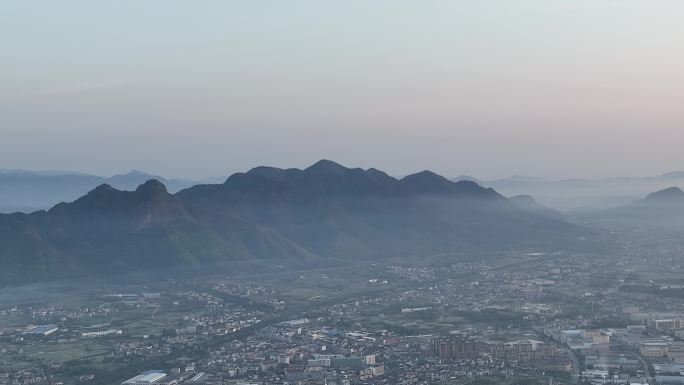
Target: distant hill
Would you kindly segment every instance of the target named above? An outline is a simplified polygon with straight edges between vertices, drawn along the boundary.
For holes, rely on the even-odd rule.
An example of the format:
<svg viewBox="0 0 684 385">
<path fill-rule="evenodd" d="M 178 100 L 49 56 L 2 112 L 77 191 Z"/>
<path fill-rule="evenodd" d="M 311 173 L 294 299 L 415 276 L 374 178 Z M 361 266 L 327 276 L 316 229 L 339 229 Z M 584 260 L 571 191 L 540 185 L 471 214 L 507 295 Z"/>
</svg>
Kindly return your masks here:
<svg viewBox="0 0 684 385">
<path fill-rule="evenodd" d="M 684 231 L 684 193 L 679 187 L 670 187 L 648 194 L 645 198 L 636 200 L 628 204 L 601 212 L 593 213 L 588 217 L 596 222 L 612 226 L 636 228 L 648 228 L 669 231 L 679 232 Z"/>
<path fill-rule="evenodd" d="M 26 213 L 51 207 L 60 202 L 71 202 L 101 184 L 105 183 L 122 190 L 133 190 L 138 186 L 148 180 L 155 179 L 162 181 L 170 191 L 175 192 L 191 186 L 196 183 L 190 181 L 165 178 L 134 170 L 126 174 L 116 175 L 109 178 L 86 174 L 63 171 L 36 171 L 14 170 L 0 170 L 0 213 L 24 212 Z"/>
<path fill-rule="evenodd" d="M 655 192 L 651 193 L 645 197 L 643 202 L 640 203 L 644 204 L 669 205 L 679 205 L 684 204 L 684 192 L 680 188 L 676 187 L 671 187 Z"/>
<path fill-rule="evenodd" d="M 534 196 L 537 202 L 545 206 L 568 213 L 599 211 L 614 207 L 625 205 L 642 197 L 649 193 L 675 185 L 684 185 L 684 171 L 675 171 L 659 176 L 635 177 L 619 177 L 599 179 L 577 179 L 555 180 L 536 177 L 517 176 L 501 179 L 480 181 L 479 184 L 490 187 L 507 196 L 526 195 Z"/>
<path fill-rule="evenodd" d="M 563 221 L 520 207 L 493 190 L 468 181 L 452 182 L 434 173 L 426 171 L 396 179 L 379 170 L 350 169 L 330 161 L 321 161 L 304 170 L 260 167 L 230 176 L 223 184 L 196 185 L 171 195 L 159 180 L 147 181 L 133 191 L 122 191 L 104 183 L 72 203 L 61 203 L 49 210 L 28 214 L 0 215 L 0 283 L 36 281 L 87 274 L 107 274 L 159 267 L 191 265 L 249 259 L 282 260 L 361 259 L 442 252 L 450 250 L 471 251 L 576 247 L 578 237 L 586 235 L 586 231 Z"/>
<path fill-rule="evenodd" d="M 659 177 L 661 179 L 684 179 L 684 171 L 675 171 L 667 173 Z"/>
<path fill-rule="evenodd" d="M 474 177 L 466 175 L 462 175 L 452 179 L 452 181 L 456 182 L 463 181 L 469 181 L 474 182 L 479 184 L 483 183 L 481 181 Z"/>
<path fill-rule="evenodd" d="M 137 170 L 133 170 L 128 173 L 115 175 L 104 180 L 104 183 L 108 184 L 118 189 L 127 190 L 134 190 L 140 185 L 150 180 L 156 180 L 162 182 L 168 190 L 175 193 L 176 192 L 194 185 L 196 182 L 188 180 L 174 179 L 168 179 L 157 175 L 153 175 Z"/>
</svg>

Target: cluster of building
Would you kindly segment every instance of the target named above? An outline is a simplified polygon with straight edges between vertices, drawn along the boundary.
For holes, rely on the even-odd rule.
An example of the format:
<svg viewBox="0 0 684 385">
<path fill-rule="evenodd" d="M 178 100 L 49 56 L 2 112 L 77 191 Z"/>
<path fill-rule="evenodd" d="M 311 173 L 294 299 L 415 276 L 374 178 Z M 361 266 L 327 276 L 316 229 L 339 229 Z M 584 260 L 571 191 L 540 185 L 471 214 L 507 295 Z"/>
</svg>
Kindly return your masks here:
<svg viewBox="0 0 684 385">
<path fill-rule="evenodd" d="M 510 341 L 498 341 L 485 338 L 459 335 L 446 337 L 434 338 L 434 350 L 438 357 L 444 361 L 488 359 L 494 362 L 499 362 L 511 366 L 533 367 L 542 370 L 568 373 L 572 371 L 572 361 L 558 346 L 536 340 L 526 339 L 518 339 Z"/>
<path fill-rule="evenodd" d="M 570 349 L 577 350 L 589 349 L 596 346 L 607 345 L 610 343 L 610 337 L 612 333 L 611 331 L 579 329 L 571 329 L 569 330 L 561 330 L 559 331 L 547 330 L 547 334 L 554 339 L 568 346 Z"/>
<path fill-rule="evenodd" d="M 14 372 L 4 372 L 0 371 L 0 385 L 26 385 L 49 384 L 49 378 L 43 369 L 22 369 Z"/>
<path fill-rule="evenodd" d="M 638 384 L 651 382 L 657 384 L 684 384 L 684 342 L 678 341 L 672 334 L 674 330 L 668 327 L 664 330 L 658 327 L 663 325 L 649 320 L 643 320 L 643 324 L 630 325 L 625 328 L 555 330 L 547 332 L 550 337 L 557 340 L 572 350 L 572 354 L 582 358 L 583 369 L 581 376 L 583 380 L 592 384 Z"/>
</svg>

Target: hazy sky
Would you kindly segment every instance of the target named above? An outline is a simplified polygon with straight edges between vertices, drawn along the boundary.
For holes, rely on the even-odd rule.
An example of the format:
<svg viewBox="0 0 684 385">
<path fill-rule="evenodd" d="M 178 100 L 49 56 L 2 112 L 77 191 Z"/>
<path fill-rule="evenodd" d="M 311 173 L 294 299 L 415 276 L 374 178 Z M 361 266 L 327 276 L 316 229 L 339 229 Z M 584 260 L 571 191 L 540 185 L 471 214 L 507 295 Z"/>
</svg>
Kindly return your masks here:
<svg viewBox="0 0 684 385">
<path fill-rule="evenodd" d="M 684 167 L 684 0 L 451 0 L 169 1 L 5 1 L 0 12 L 0 168 L 67 169 L 107 175 L 136 168 L 169 176 L 198 177 L 227 174 L 261 164 L 300 168 L 324 157 L 350 166 L 377 167 L 399 175 L 428 168 L 452 177 L 465 173 L 485 179 L 516 174 L 564 177 L 656 174 Z"/>
</svg>

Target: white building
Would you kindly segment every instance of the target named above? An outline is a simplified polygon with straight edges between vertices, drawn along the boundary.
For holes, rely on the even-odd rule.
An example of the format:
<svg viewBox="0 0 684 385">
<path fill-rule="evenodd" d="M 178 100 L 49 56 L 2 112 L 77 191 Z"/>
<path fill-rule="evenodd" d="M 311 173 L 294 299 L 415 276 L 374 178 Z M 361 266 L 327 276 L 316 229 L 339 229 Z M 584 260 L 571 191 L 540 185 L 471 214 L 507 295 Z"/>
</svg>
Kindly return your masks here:
<svg viewBox="0 0 684 385">
<path fill-rule="evenodd" d="M 167 375 L 163 372 L 158 370 L 149 370 L 138 375 L 123 382 L 122 381 L 122 385 L 144 385 L 160 383 Z"/>
<path fill-rule="evenodd" d="M 88 338 L 92 338 L 110 335 L 122 335 L 122 330 L 114 329 L 108 329 L 110 330 L 106 330 L 87 332 L 83 332 L 81 333 L 81 337 Z"/>
</svg>

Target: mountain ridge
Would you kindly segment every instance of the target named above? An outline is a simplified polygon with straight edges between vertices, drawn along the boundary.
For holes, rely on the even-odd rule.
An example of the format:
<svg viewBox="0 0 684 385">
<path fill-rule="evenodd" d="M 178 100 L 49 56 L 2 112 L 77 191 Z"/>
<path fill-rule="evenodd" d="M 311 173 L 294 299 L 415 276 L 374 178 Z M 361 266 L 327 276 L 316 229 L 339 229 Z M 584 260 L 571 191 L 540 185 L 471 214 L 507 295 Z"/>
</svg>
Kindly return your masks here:
<svg viewBox="0 0 684 385">
<path fill-rule="evenodd" d="M 423 254 L 448 250 L 493 250 L 511 248 L 561 247 L 573 244 L 584 231 L 559 219 L 546 217 L 517 206 L 494 190 L 468 181 L 452 182 L 437 174 L 425 171 L 397 179 L 375 169 L 347 168 L 331 161 L 322 161 L 302 170 L 256 167 L 246 172 L 233 174 L 221 184 L 191 186 L 172 195 L 160 180 L 149 180 L 130 191 L 119 190 L 106 183 L 100 184 L 78 199 L 30 214 L 0 214 L 0 261 L 7 267 L 0 275 L 0 283 L 22 275 L 18 271 L 28 271 L 28 280 L 43 280 L 64 276 L 132 271 L 160 266 L 177 266 L 227 262 L 246 259 L 285 260 L 384 258 L 399 255 Z"/>
<path fill-rule="evenodd" d="M 660 202 L 684 202 L 684 192 L 679 187 L 673 186 L 648 194 L 644 199 L 644 201 L 657 203 Z"/>
<path fill-rule="evenodd" d="M 658 229 L 658 231 L 677 232 L 684 230 L 684 192 L 678 187 L 673 186 L 649 193 L 644 197 L 614 208 L 588 215 L 587 219 L 594 222 L 613 227 L 622 227 L 632 229 Z"/>
<path fill-rule="evenodd" d="M 684 185 L 684 171 L 674 171 L 657 176 L 633 177 L 613 177 L 597 179 L 552 179 L 533 177 L 511 177 L 507 178 L 481 181 L 481 185 L 493 188 L 504 196 L 531 195 L 541 204 L 568 214 L 586 214 L 593 211 L 599 212 L 609 208 L 618 207 L 639 199 L 649 193 L 675 185 Z"/>
</svg>

